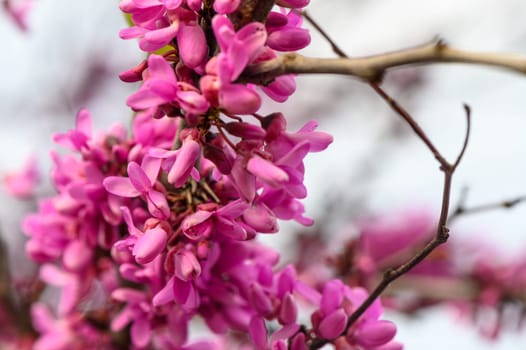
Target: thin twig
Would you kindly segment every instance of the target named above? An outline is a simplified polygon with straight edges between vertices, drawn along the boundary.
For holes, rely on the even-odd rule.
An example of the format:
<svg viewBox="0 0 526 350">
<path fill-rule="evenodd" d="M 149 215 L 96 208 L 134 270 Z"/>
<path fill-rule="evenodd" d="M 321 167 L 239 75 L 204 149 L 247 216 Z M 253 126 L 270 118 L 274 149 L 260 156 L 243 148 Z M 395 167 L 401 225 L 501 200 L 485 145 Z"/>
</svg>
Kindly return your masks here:
<svg viewBox="0 0 526 350">
<path fill-rule="evenodd" d="M 428 148 L 441 165 L 442 168 L 447 167 L 448 163 L 431 141 L 424 131 L 418 124 L 412 116 L 398 103 L 380 87 L 380 85 L 372 81 L 369 85 L 373 88 L 378 95 L 399 115 L 407 122 L 412 129 Z M 459 159 L 462 156 L 463 152 L 459 155 Z"/>
<path fill-rule="evenodd" d="M 442 203 L 439 220 L 434 238 L 406 262 L 397 268 L 390 269 L 385 272 L 381 281 L 371 292 L 364 302 L 349 316 L 346 327 L 340 336 L 345 335 L 351 326 L 356 322 L 391 283 L 409 271 L 423 260 L 434 251 L 437 247 L 446 242 L 449 236 L 449 231 L 447 224 L 451 193 L 452 177 L 462 158 L 469 140 L 471 125 L 471 117 L 468 109 L 466 109 L 467 130 L 463 146 L 455 163 L 441 162 L 441 169 L 444 175 L 444 180 L 442 198 Z M 316 338 L 311 343 L 309 349 L 319 349 L 332 340 Z M 445 159 L 441 156 L 436 158 Z"/>
<path fill-rule="evenodd" d="M 442 167 L 446 166 L 447 162 L 440 153 L 423 130 L 404 108 L 398 103 L 384 90 L 381 87 L 376 81 L 369 81 L 369 84 L 382 99 L 398 114 L 409 124 L 412 129 L 424 143 L 440 163 Z M 303 15 L 328 42 L 335 53 L 343 59 L 352 60 L 332 39 L 321 27 L 317 22 L 304 11 Z M 464 152 L 466 144 L 459 156 L 460 159 Z M 464 104 L 467 113 L 469 114 L 469 108 Z"/>
<path fill-rule="evenodd" d="M 449 221 L 453 221 L 462 216 L 467 215 L 498 209 L 510 209 L 522 203 L 526 202 L 526 195 L 522 195 L 516 197 L 477 205 L 469 207 L 465 206 L 465 199 L 462 199 L 458 204 L 455 210 L 453 210 L 450 216 Z"/>
<path fill-rule="evenodd" d="M 454 163 L 450 163 L 445 159 L 413 117 L 398 103 L 381 88 L 377 81 L 384 74 L 385 70 L 393 66 L 387 59 L 383 65 L 363 68 L 362 75 L 352 74 L 365 79 L 380 97 L 399 115 L 406 121 L 415 133 L 424 143 L 440 164 L 440 169 L 444 175 L 444 179 L 441 210 L 439 220 L 434 238 L 406 262 L 397 268 L 390 269 L 385 272 L 382 279 L 366 299 L 349 317 L 345 328 L 340 336 L 345 335 L 349 329 L 384 291 L 394 281 L 406 273 L 423 260 L 439 246 L 447 241 L 450 232 L 447 226 L 451 193 L 451 186 L 453 174 L 464 156 L 469 140 L 471 129 L 471 112 L 468 106 L 464 105 L 467 123 L 466 134 L 462 148 Z M 334 42 L 324 30 L 309 16 L 304 14 L 307 19 L 331 45 L 335 53 L 339 55 L 341 59 L 334 59 L 333 62 L 346 63 L 363 62 L 364 58 L 360 59 L 349 58 Z M 419 49 L 431 50 L 435 57 L 443 57 L 442 51 L 449 52 L 446 46 L 441 41 L 431 46 L 425 46 L 413 49 L 412 55 L 418 53 Z M 309 349 L 318 349 L 331 341 L 328 339 L 314 338 L 311 342 Z M 373 62 L 385 60 L 390 54 L 380 56 L 374 56 L 367 58 Z M 394 62 L 402 62 L 400 57 L 404 57 L 404 52 L 398 52 L 399 58 L 395 53 L 390 55 Z M 405 57 L 413 63 L 411 54 L 410 50 L 405 50 Z"/>
<path fill-rule="evenodd" d="M 303 11 L 302 12 L 302 16 L 316 29 L 331 46 L 332 49 L 338 56 L 343 57 L 347 57 L 347 56 L 344 52 L 332 39 L 318 23 L 310 16 L 306 10 L 305 10 Z"/>
<path fill-rule="evenodd" d="M 526 56 L 522 55 L 501 54 L 466 51 L 449 47 L 443 41 L 439 41 L 398 51 L 363 57 L 341 58 L 313 58 L 291 53 L 282 55 L 274 59 L 248 67 L 238 81 L 243 82 L 254 82 L 262 84 L 267 84 L 271 82 L 278 76 L 288 74 L 337 74 L 353 76 L 368 81 L 380 81 L 387 70 L 410 65 L 421 65 L 439 63 L 459 63 L 491 66 L 506 69 L 526 75 Z"/>
<path fill-rule="evenodd" d="M 432 153 L 436 159 L 440 162 L 441 166 L 445 166 L 447 162 L 442 156 L 438 150 L 431 141 L 426 134 L 418 124 L 403 107 L 390 96 L 386 91 L 382 89 L 380 85 L 374 81 L 370 81 L 369 84 L 382 99 L 397 113 L 408 123 L 413 130 L 424 143 Z M 305 12 L 304 11 L 304 16 L 320 33 L 330 44 L 334 52 L 342 58 L 346 59 L 350 59 L 348 55 L 344 52 L 316 22 L 316 21 Z M 459 156 L 460 158 L 463 154 L 463 150 Z"/>
</svg>

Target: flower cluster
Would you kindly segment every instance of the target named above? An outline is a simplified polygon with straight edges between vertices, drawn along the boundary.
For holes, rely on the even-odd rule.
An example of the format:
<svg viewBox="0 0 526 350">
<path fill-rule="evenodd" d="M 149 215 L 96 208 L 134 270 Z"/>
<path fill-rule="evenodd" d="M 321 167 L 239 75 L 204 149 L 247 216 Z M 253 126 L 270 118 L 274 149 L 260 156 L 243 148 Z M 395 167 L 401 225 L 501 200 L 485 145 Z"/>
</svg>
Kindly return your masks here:
<svg viewBox="0 0 526 350">
<path fill-rule="evenodd" d="M 475 324 L 482 335 L 491 339 L 497 338 L 503 328 L 516 328 L 524 323 L 524 291 L 526 287 L 526 262 L 523 257 L 506 259 L 492 247 L 481 242 L 456 241 L 451 244 L 439 247 L 433 251 L 431 255 L 402 277 L 389 295 L 383 297 L 384 304 L 393 309 L 408 313 L 412 313 L 444 302 L 458 311 L 461 317 Z M 379 277 L 388 268 L 400 266 L 432 239 L 436 229 L 434 220 L 423 210 L 411 210 L 364 220 L 358 225 L 360 234 L 345 245 L 345 249 L 333 261 L 333 272 L 325 271 L 325 278 L 314 280 L 319 284 L 335 276 L 342 277 L 348 285 L 374 288 Z M 315 273 L 322 277 L 314 263 L 300 271 L 305 278 Z M 320 249 L 319 242 L 316 242 L 316 249 Z M 515 319 L 504 315 L 516 315 Z M 305 245 L 304 250 L 308 248 L 309 243 Z"/>
<path fill-rule="evenodd" d="M 77 116 L 77 128 L 54 137 L 55 142 L 75 152 L 67 155 L 52 154 L 54 165 L 52 180 L 58 194 L 41 202 L 38 213 L 28 216 L 23 227 L 29 238 L 26 251 L 40 265 L 39 278 L 60 291 L 58 306 L 54 312 L 41 303 L 33 305 L 33 323 L 41 335 L 34 345 L 34 349 L 80 349 L 95 345 L 100 349 L 113 349 L 128 341 L 135 349 L 219 349 L 226 346 L 265 349 L 304 349 L 317 339 L 358 349 L 401 349 L 401 344 L 391 341 L 396 332 L 393 323 L 379 320 L 381 308 L 378 302 L 350 328 L 347 324 L 348 317 L 367 296 L 363 289 L 352 289 L 337 281 L 330 281 L 316 289 L 298 279 L 293 267 L 278 268 L 279 254 L 255 241 L 257 235 L 278 232 L 278 220 L 294 220 L 304 225 L 312 225 L 300 200 L 306 197 L 303 160 L 308 153 L 323 151 L 332 141 L 331 135 L 316 130 L 317 122 L 309 122 L 296 132 L 289 132 L 284 114 L 258 115 L 261 99 L 255 85 L 239 83 L 245 67 L 276 57 L 276 51 L 293 51 L 304 47 L 311 41 L 297 10 L 309 1 L 282 1 L 259 22 L 250 22 L 241 26 L 230 18 L 245 1 L 122 0 L 119 7 L 132 18 L 134 25 L 121 31 L 121 38 L 138 38 L 140 48 L 151 55 L 135 68 L 121 74 L 121 79 L 129 82 L 142 80 L 142 85 L 126 102 L 136 111 L 130 135 L 119 125 L 104 133 L 93 134 L 89 112 L 82 110 Z M 294 77 L 283 76 L 260 89 L 274 100 L 283 101 L 295 90 Z M 210 330 L 223 337 L 218 341 L 189 343 L 188 331 L 197 317 L 201 316 Z M 307 328 L 298 318 L 298 304 L 303 301 L 311 303 L 316 309 L 311 318 L 312 328 Z M 249 338 L 236 338 L 231 331 L 249 334 Z M 277 324 L 273 332 L 267 330 L 267 322 Z"/>
<path fill-rule="evenodd" d="M 128 99 L 128 105 L 137 110 L 149 110 L 153 114 L 184 115 L 188 122 L 211 108 L 218 109 L 227 114 L 251 114 L 257 112 L 261 104 L 261 99 L 254 86 L 236 82 L 248 65 L 264 62 L 277 56 L 277 51 L 294 51 L 306 47 L 310 42 L 309 32 L 301 27 L 302 19 L 296 8 L 306 6 L 309 1 L 281 1 L 283 7 L 269 13 L 264 23 L 252 21 L 241 28 L 236 28 L 229 17 L 240 5 L 240 1 L 196 1 L 140 1 L 124 0 L 119 7 L 131 16 L 134 26 L 121 30 L 120 36 L 125 39 L 140 38 L 139 46 L 143 51 L 152 52 L 161 49 L 166 51 L 163 56 L 151 55 L 147 62 L 143 62 L 136 67 L 121 74 L 121 79 L 128 82 L 144 80 L 140 90 Z M 282 76 L 260 89 L 274 100 L 283 102 L 296 90 L 293 76 Z M 166 61 L 176 62 L 175 70 L 167 67 Z M 201 25 L 204 21 L 209 28 L 207 33 Z M 214 40 L 207 40 L 207 35 L 213 36 Z"/>
</svg>

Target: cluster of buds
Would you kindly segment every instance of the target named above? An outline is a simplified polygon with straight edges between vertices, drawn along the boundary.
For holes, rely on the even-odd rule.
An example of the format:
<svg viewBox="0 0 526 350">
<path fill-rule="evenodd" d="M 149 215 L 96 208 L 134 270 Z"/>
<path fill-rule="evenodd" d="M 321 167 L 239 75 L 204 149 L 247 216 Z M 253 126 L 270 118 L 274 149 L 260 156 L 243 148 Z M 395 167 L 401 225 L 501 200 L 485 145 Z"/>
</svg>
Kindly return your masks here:
<svg viewBox="0 0 526 350">
<path fill-rule="evenodd" d="M 41 201 L 38 213 L 26 217 L 23 230 L 30 236 L 25 250 L 39 266 L 39 279 L 60 291 L 56 309 L 40 301 L 32 307 L 33 325 L 40 335 L 33 345 L 35 349 L 110 349 L 128 346 L 138 349 L 281 349 L 306 350 L 317 341 L 334 344 L 339 348 L 373 350 L 402 348 L 393 339 L 396 329 L 392 323 L 380 319 L 381 307 L 378 301 L 356 322 L 348 325 L 348 318 L 368 296 L 362 288 L 351 288 L 336 280 L 314 287 L 298 279 L 293 266 L 278 268 L 279 254 L 255 240 L 258 235 L 277 233 L 279 220 L 294 220 L 303 225 L 313 225 L 300 200 L 306 197 L 303 160 L 308 153 L 325 150 L 333 140 L 329 134 L 315 130 L 318 124 L 311 120 L 296 132 L 289 132 L 284 114 L 258 115 L 261 104 L 259 90 L 281 103 L 296 90 L 293 76 L 283 76 L 264 86 L 238 82 L 247 67 L 276 57 L 279 51 L 296 51 L 311 42 L 308 31 L 302 28 L 299 10 L 309 2 L 297 0 L 271 2 L 257 22 L 243 17 L 265 1 L 121 0 L 120 9 L 131 17 L 133 25 L 120 32 L 122 39 L 139 38 L 139 47 L 150 54 L 147 59 L 119 76 L 126 82 L 143 81 L 139 89 L 126 100 L 135 113 L 130 134 L 119 124 L 105 133 L 93 134 L 89 111 L 79 111 L 76 127 L 67 133 L 55 135 L 54 141 L 74 154 L 51 153 L 54 164 L 52 180 L 58 195 Z M 188 332 L 199 315 L 217 339 L 191 343 Z M 309 303 L 315 308 L 308 327 L 297 317 L 301 303 Z"/>
</svg>

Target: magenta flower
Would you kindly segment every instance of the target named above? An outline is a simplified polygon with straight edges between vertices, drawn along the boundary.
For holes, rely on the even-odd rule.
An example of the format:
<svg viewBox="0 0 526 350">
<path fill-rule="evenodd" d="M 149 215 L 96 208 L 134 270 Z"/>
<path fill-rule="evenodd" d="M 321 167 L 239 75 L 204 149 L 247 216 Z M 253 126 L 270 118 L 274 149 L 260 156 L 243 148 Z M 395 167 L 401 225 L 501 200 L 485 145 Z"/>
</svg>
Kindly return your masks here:
<svg viewBox="0 0 526 350">
<path fill-rule="evenodd" d="M 396 327 L 391 321 L 383 320 L 372 322 L 366 322 L 360 327 L 355 331 L 352 337 L 356 342 L 358 344 L 366 348 L 375 348 L 383 345 L 387 343 L 393 339 L 396 333 Z"/>
<path fill-rule="evenodd" d="M 220 208 L 207 208 L 211 206 L 200 206 L 207 209 L 199 209 L 194 213 L 186 217 L 183 221 L 181 225 L 184 234 L 189 238 L 193 240 L 197 240 L 207 238 L 213 233 L 222 235 L 231 239 L 240 240 L 245 240 L 247 237 L 247 231 L 245 226 L 241 222 L 234 220 L 241 216 L 248 206 L 243 200 L 236 200 Z"/>
<path fill-rule="evenodd" d="M 20 199 L 29 199 L 35 196 L 36 188 L 40 182 L 41 177 L 38 169 L 38 165 L 35 157 L 31 156 L 26 160 L 25 164 L 21 170 L 9 172 L 3 176 L 3 184 L 6 191 L 13 196 Z"/>
<path fill-rule="evenodd" d="M 201 275 L 201 266 L 195 255 L 191 251 L 183 249 L 178 249 L 173 256 L 173 261 L 175 268 L 174 272 L 176 277 L 183 281 L 189 281 L 195 279 Z"/>
<path fill-rule="evenodd" d="M 35 303 L 31 309 L 31 315 L 33 322 L 33 326 L 42 334 L 33 346 L 33 349 L 38 350 L 59 349 L 59 350 L 72 348 L 76 341 L 76 335 L 73 329 L 71 320 L 65 320 L 55 319 L 48 309 L 41 303 Z"/>
<path fill-rule="evenodd" d="M 183 63 L 188 67 L 193 69 L 203 64 L 206 58 L 208 49 L 207 47 L 206 38 L 203 29 L 196 23 L 191 23 L 181 24 L 177 37 L 180 56 Z"/>
<path fill-rule="evenodd" d="M 139 348 L 145 348 L 150 342 L 152 335 L 152 331 L 150 321 L 152 307 L 149 305 L 147 295 L 141 291 L 129 288 L 121 288 L 113 291 L 111 297 L 115 300 L 127 303 L 126 305 L 112 321 L 111 326 L 112 331 L 116 332 L 124 328 L 127 324 L 132 323 L 130 330 L 131 341 L 133 345 Z"/>
<path fill-rule="evenodd" d="M 155 185 L 160 168 L 160 159 L 149 157 L 145 157 L 141 166 L 134 162 L 130 162 L 128 166 L 128 177 L 114 176 L 110 176 L 104 179 L 103 184 L 107 191 L 118 196 L 128 198 L 132 198 L 140 196 L 144 198 L 147 202 L 149 212 L 155 217 L 162 219 L 169 217 L 170 212 L 166 198 L 164 194 L 154 189 L 153 186 Z"/>
<path fill-rule="evenodd" d="M 161 48 L 169 44 L 176 36 L 179 30 L 179 20 L 172 17 L 167 14 L 168 10 L 172 11 L 177 9 L 182 4 L 181 0 L 176 1 L 136 0 L 122 0 L 119 6 L 122 11 L 131 14 L 132 20 L 136 25 L 120 31 L 119 36 L 124 39 L 140 38 L 139 47 L 144 51 L 151 52 Z"/>
<path fill-rule="evenodd" d="M 167 235 L 166 231 L 159 227 L 150 228 L 144 231 L 144 232 L 135 227 L 130 210 L 126 207 L 121 207 L 122 215 L 127 225 L 130 236 L 122 240 L 115 243 L 115 248 L 119 250 L 127 249 L 131 249 L 131 252 L 138 264 L 146 264 L 154 260 L 166 247 Z"/>
<path fill-rule="evenodd" d="M 212 21 L 212 26 L 221 50 L 220 54 L 208 62 L 206 70 L 209 75 L 204 77 L 201 81 L 201 89 L 209 101 L 217 102 L 218 106 L 233 114 L 248 114 L 256 112 L 259 108 L 261 103 L 260 97 L 252 88 L 239 84 L 233 84 L 248 64 L 254 60 L 263 49 L 266 39 L 266 33 L 264 27 L 261 23 L 251 23 L 243 27 L 236 33 L 229 19 L 216 14 Z"/>
<path fill-rule="evenodd" d="M 173 103 L 179 107 L 184 109 L 186 113 L 198 115 L 204 113 L 209 107 L 208 103 L 198 91 L 198 90 L 189 84 L 182 82 L 178 82 L 174 70 L 162 56 L 151 54 L 148 59 L 148 74 L 139 91 L 131 95 L 127 100 L 127 104 L 131 107 L 139 110 L 143 109 L 154 108 L 166 104 Z"/>
<path fill-rule="evenodd" d="M 76 128 L 72 130 L 67 133 L 54 135 L 53 139 L 56 143 L 61 145 L 71 150 L 76 151 L 80 151 L 88 146 L 88 142 L 92 136 L 92 119 L 90 114 L 88 110 L 82 109 L 77 113 L 76 122 Z"/>
<path fill-rule="evenodd" d="M 296 51 L 304 48 L 310 44 L 310 35 L 308 30 L 301 27 L 302 21 L 302 17 L 300 13 L 294 10 L 290 10 L 287 15 L 273 11 L 269 15 L 265 25 L 268 34 L 267 45 L 271 48 L 278 51 Z"/>
<path fill-rule="evenodd" d="M 297 8 L 302 8 L 306 6 L 310 3 L 310 0 L 276 0 L 277 4 L 284 7 Z"/>
<path fill-rule="evenodd" d="M 34 0 L 4 0 L 2 4 L 6 12 L 15 23 L 21 31 L 27 31 L 28 29 L 27 22 L 27 18 L 34 4 Z"/>
<path fill-rule="evenodd" d="M 168 182 L 173 184 L 177 188 L 182 186 L 188 179 L 191 175 L 195 180 L 199 181 L 199 174 L 196 168 L 195 170 L 195 165 L 201 154 L 201 146 L 189 136 L 183 142 L 182 147 L 174 151 L 169 151 L 162 149 L 154 148 L 150 149 L 149 154 L 152 157 L 162 160 L 162 168 L 168 173 L 167 178 Z"/>
<path fill-rule="evenodd" d="M 235 11 L 238 7 L 241 1 L 242 0 L 215 0 L 214 3 L 213 7 L 216 12 L 220 14 L 229 14 Z"/>
<path fill-rule="evenodd" d="M 62 316 L 71 313 L 78 302 L 81 295 L 81 281 L 79 275 L 63 270 L 52 264 L 45 264 L 40 269 L 39 277 L 44 282 L 61 288 L 61 293 L 58 308 L 58 314 Z"/>
</svg>

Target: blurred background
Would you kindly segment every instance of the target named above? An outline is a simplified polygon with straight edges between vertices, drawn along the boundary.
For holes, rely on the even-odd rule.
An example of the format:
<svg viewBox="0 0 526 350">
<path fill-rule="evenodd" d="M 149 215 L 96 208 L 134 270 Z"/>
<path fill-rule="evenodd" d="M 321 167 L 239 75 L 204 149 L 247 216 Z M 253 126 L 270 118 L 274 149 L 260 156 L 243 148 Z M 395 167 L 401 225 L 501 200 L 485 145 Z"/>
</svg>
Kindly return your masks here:
<svg viewBox="0 0 526 350">
<path fill-rule="evenodd" d="M 18 30 L 4 13 L 0 13 L 0 75 L 2 79 L 0 86 L 0 172 L 4 174 L 23 165 L 28 156 L 35 155 L 44 174 L 48 173 L 51 163 L 47 154 L 53 147 L 52 134 L 73 128 L 77 109 L 88 108 L 92 113 L 97 131 L 119 122 L 128 124 L 132 113 L 123 102 L 138 86 L 120 82 L 116 75 L 138 63 L 143 57 L 134 41 L 121 41 L 116 33 L 126 25 L 115 1 L 95 0 L 87 2 L 36 0 L 28 22 L 29 30 L 25 33 Z M 367 215 L 395 212 L 405 208 L 425 208 L 438 217 L 442 188 L 442 175 L 434 158 L 414 134 L 366 84 L 351 78 L 332 76 L 298 77 L 298 92 L 283 105 L 266 101 L 265 111 L 284 111 L 294 131 L 311 118 L 319 121 L 320 129 L 334 134 L 335 140 L 327 152 L 311 156 L 306 163 L 309 197 L 304 201 L 308 215 L 314 217 L 335 243 L 350 238 L 353 221 Z M 384 86 L 417 120 L 440 150 L 452 161 L 462 146 L 465 129 L 464 102 L 472 108 L 472 135 L 466 155 L 454 177 L 452 204 L 456 203 L 463 187 L 469 188 L 467 206 L 526 195 L 526 137 L 526 77 L 492 68 L 457 65 L 435 65 L 400 69 L 387 74 Z M 349 55 L 361 56 L 418 45 L 440 37 L 452 46 L 470 50 L 526 54 L 526 2 L 522 0 L 430 0 L 426 1 L 408 0 L 312 0 L 308 12 Z M 508 330 L 492 343 L 482 339 L 472 326 L 457 321 L 454 313 L 445 308 L 434 308 L 424 314 L 410 318 L 393 313 L 387 315 L 399 325 L 398 339 L 406 344 L 406 349 L 520 349 L 526 347 L 526 334 Z M 526 254 L 526 204 L 509 210 L 496 210 L 459 219 L 451 229 L 451 240 L 488 241 L 508 258 Z M 3 192 L 0 196 L 0 231 L 10 245 L 11 261 L 24 266 L 21 256 L 23 237 L 18 226 L 23 213 L 33 209 L 36 203 L 16 201 Z M 330 47 L 319 34 L 312 30 L 312 45 L 303 51 L 306 56 L 335 57 Z M 283 224 L 283 235 L 268 237 L 268 242 L 284 249 L 294 243 L 294 232 L 302 230 L 297 224 Z M 52 194 L 51 186 L 45 181 L 38 195 Z"/>
</svg>

